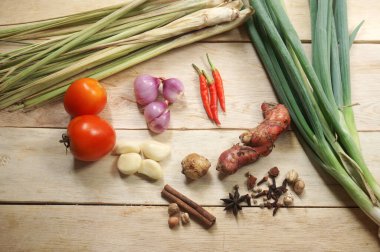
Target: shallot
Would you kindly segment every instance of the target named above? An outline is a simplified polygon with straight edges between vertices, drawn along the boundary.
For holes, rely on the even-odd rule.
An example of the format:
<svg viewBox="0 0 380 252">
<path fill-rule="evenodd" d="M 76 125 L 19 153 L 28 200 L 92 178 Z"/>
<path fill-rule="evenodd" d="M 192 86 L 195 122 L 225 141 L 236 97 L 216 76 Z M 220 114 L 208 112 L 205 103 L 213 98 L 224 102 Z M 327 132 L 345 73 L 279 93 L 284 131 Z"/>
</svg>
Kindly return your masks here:
<svg viewBox="0 0 380 252">
<path fill-rule="evenodd" d="M 155 133 L 161 133 L 167 129 L 169 125 L 170 119 L 170 110 L 168 109 L 168 105 L 164 102 L 160 101 L 156 101 L 149 104 L 144 108 L 144 116 L 148 126 L 150 130 L 154 132 Z"/>
<path fill-rule="evenodd" d="M 146 74 L 144 74 L 137 77 L 134 82 L 134 91 L 136 99 L 136 101 L 138 104 L 143 106 L 155 101 L 156 100 L 158 96 L 160 83 L 160 79 Z"/>
<path fill-rule="evenodd" d="M 168 79 L 162 79 L 163 85 L 163 96 L 169 103 L 173 103 L 177 101 L 179 97 L 181 97 L 182 96 L 184 91 L 184 87 L 182 83 L 179 79 L 175 78 L 170 78 Z"/>
</svg>

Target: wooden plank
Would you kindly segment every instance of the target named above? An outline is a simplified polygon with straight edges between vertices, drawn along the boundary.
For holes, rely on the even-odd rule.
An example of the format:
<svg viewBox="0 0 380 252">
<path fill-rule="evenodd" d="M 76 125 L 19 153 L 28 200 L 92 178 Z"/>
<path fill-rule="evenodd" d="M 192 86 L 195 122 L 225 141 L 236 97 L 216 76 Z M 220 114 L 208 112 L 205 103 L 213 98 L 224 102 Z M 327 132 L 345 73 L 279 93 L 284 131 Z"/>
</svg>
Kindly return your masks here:
<svg viewBox="0 0 380 252">
<path fill-rule="evenodd" d="M 205 59 L 205 53 L 208 52 L 219 69 L 224 79 L 227 105 L 227 114 L 219 113 L 223 128 L 247 128 L 254 127 L 263 118 L 259 107 L 263 101 L 271 102 L 276 100 L 271 86 L 263 67 L 251 45 L 238 43 L 224 43 L 214 44 L 200 43 L 181 48 L 165 54 L 108 78 L 102 82 L 108 86 L 109 102 L 105 110 L 101 115 L 112 122 L 115 128 L 122 129 L 146 129 L 146 124 L 143 116 L 139 111 L 134 101 L 133 86 L 133 81 L 138 74 L 147 73 L 158 76 L 171 77 L 179 77 L 185 85 L 185 97 L 183 102 L 174 104 L 171 108 L 171 121 L 170 128 L 175 129 L 205 129 L 216 128 L 207 118 L 201 103 L 199 92 L 197 76 L 190 63 L 195 63 L 204 68 L 208 68 Z M 359 130 L 380 130 L 380 105 L 376 100 L 369 97 L 380 97 L 380 45 L 357 45 L 353 46 L 351 54 L 353 102 L 358 102 L 361 106 L 354 106 Z M 46 106 L 28 113 L 19 112 L 15 113 L 9 113 L 5 111 L 0 112 L 0 126 L 31 127 L 66 127 L 69 118 L 60 102 L 55 104 Z M 305 45 L 308 52 L 310 45 Z"/>
<path fill-rule="evenodd" d="M 123 2 L 122 0 L 100 0 L 96 1 L 86 0 L 79 1 L 71 0 L 72 1 L 56 0 L 52 1 L 46 0 L 18 0 L 17 2 L 10 0 L 2 0 L 0 3 L 0 24 L 8 24 L 32 21 L 37 20 L 62 16 L 107 6 Z M 348 0 L 348 5 L 349 29 L 353 30 L 356 25 L 365 19 L 365 23 L 356 39 L 357 42 L 367 42 L 380 43 L 380 36 L 377 31 L 378 27 L 379 19 L 377 11 L 380 7 L 380 2 L 376 0 L 364 0 L 362 1 Z M 302 40 L 307 41 L 311 41 L 308 0 L 285 0 L 285 4 L 287 9 L 288 14 L 298 33 Z M 248 37 L 244 27 L 207 40 L 210 41 L 248 41 Z"/>
<path fill-rule="evenodd" d="M 288 251 L 378 251 L 379 242 L 377 236 L 377 226 L 373 223 L 358 209 L 333 208 L 299 209 L 280 209 L 277 216 L 272 217 L 270 211 L 257 208 L 245 208 L 236 220 L 232 214 L 225 214 L 222 207 L 207 209 L 217 216 L 217 223 L 209 230 L 205 230 L 195 222 L 191 222 L 188 226 L 181 226 L 174 230 L 170 230 L 167 226 L 167 207 L 111 206 L 12 206 L 2 205 L 0 209 L 0 243 L 2 250 L 11 251 L 160 251 L 217 251 Z"/>
<path fill-rule="evenodd" d="M 280 182 L 284 178 L 286 171 L 293 169 L 297 170 L 306 183 L 306 190 L 304 195 L 296 199 L 295 206 L 351 206 L 355 205 L 339 185 L 325 173 L 315 169 L 310 163 L 294 135 L 290 132 L 279 139 L 275 149 L 271 155 L 250 166 L 246 167 L 235 174 L 223 179 L 219 178 L 215 167 L 220 153 L 234 144 L 238 142 L 238 137 L 241 131 L 219 130 L 169 131 L 153 138 L 172 145 L 173 153 L 171 157 L 161 163 L 165 175 L 163 180 L 155 182 L 149 182 L 145 178 L 135 175 L 127 177 L 120 175 L 116 167 L 117 156 L 108 156 L 97 162 L 89 163 L 74 161 L 70 153 L 66 155 L 64 148 L 58 141 L 64 130 L 56 129 L 27 129 L 3 128 L 0 132 L 0 154 L 3 160 L 0 170 L 0 201 L 7 202 L 51 202 L 84 203 L 147 204 L 162 204 L 166 202 L 159 196 L 163 186 L 167 183 L 202 204 L 216 206 L 221 205 L 220 198 L 226 196 L 235 184 L 240 184 L 242 194 L 246 191 L 244 174 L 248 171 L 260 178 L 273 166 L 278 166 L 281 170 Z M 190 152 L 197 152 L 207 157 L 212 164 L 208 175 L 195 182 L 187 182 L 181 171 L 180 161 Z M 380 139 L 380 131 L 371 133 L 361 133 L 362 145 L 368 165 L 372 168 L 376 178 L 380 182 L 380 170 L 376 168 L 380 160 L 377 151 L 380 147 L 380 142 L 373 139 Z M 150 138 L 148 132 L 143 130 L 124 130 L 117 132 L 119 140 L 123 139 L 142 141 Z"/>
</svg>

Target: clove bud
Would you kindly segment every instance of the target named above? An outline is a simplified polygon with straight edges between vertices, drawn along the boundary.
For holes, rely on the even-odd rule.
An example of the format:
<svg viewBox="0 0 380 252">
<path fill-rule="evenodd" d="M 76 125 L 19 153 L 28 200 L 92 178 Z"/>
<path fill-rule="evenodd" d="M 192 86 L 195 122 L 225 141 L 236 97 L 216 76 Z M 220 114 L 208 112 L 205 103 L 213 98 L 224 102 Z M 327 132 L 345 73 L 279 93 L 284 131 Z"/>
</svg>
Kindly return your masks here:
<svg viewBox="0 0 380 252">
<path fill-rule="evenodd" d="M 278 167 L 275 167 L 271 168 L 268 172 L 269 176 L 273 177 L 277 177 L 278 176 L 280 171 L 279 171 Z"/>
<path fill-rule="evenodd" d="M 254 187 L 256 183 L 257 179 L 256 177 L 250 174 L 248 174 L 247 182 L 247 186 L 248 190 L 252 190 Z"/>
</svg>

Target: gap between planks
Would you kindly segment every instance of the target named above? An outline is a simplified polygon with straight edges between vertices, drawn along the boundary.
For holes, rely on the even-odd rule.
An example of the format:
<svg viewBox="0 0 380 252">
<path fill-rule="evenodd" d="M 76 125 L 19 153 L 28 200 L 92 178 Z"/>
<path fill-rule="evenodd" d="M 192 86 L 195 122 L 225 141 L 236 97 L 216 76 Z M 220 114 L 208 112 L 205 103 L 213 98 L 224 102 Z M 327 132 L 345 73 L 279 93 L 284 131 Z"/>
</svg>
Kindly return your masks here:
<svg viewBox="0 0 380 252">
<path fill-rule="evenodd" d="M 225 127 L 221 128 L 170 128 L 166 130 L 169 131 L 210 131 L 208 130 L 217 131 L 244 131 L 255 128 L 256 127 L 244 128 L 240 128 Z M 66 127 L 50 127 L 48 126 L 44 127 L 24 126 L 0 126 L 0 129 L 5 128 L 26 129 L 45 129 L 47 130 L 52 129 L 50 130 L 59 129 L 66 129 Z M 148 129 L 146 128 L 115 128 L 117 127 L 113 128 L 118 131 L 126 131 L 130 130 L 137 131 L 148 131 Z M 366 130 L 357 130 L 357 132 L 369 133 L 373 133 L 380 132 L 380 130 L 373 130 L 370 129 Z M 287 130 L 290 132 L 294 132 L 295 131 L 291 129 Z M 258 122 L 257 127 L 259 124 Z"/>
<path fill-rule="evenodd" d="M 0 201 L 0 207 L 3 206 L 17 205 L 18 206 L 28 206 L 32 205 L 41 206 L 98 206 L 100 207 L 105 206 L 136 207 L 165 207 L 170 203 L 166 204 L 134 204 L 112 203 L 106 203 L 84 202 L 78 202 L 80 203 L 72 202 L 32 202 L 22 201 L 18 202 L 8 201 Z M 293 206 L 283 207 L 281 208 L 298 209 L 312 208 L 315 209 L 333 209 L 338 208 L 357 209 L 360 207 L 354 206 L 321 206 L 316 205 L 314 206 Z M 205 204 L 201 206 L 204 207 L 223 208 L 226 206 L 221 205 Z M 241 206 L 244 208 L 260 208 L 259 204 L 254 206 Z"/>
</svg>

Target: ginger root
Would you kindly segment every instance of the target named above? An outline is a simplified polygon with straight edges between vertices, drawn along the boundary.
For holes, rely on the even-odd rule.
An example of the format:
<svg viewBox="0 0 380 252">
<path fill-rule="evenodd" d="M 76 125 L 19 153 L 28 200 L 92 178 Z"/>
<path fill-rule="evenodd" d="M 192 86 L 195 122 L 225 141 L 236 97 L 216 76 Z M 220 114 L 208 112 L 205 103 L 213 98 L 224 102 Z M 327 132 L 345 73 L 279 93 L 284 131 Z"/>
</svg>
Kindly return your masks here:
<svg viewBox="0 0 380 252">
<path fill-rule="evenodd" d="M 263 111 L 264 121 L 260 123 L 257 127 L 240 135 L 240 139 L 243 145 L 238 144 L 225 151 L 220 155 L 216 169 L 222 173 L 227 175 L 235 173 L 238 169 L 259 159 L 260 157 L 269 155 L 273 149 L 275 140 L 279 137 L 279 135 L 287 129 L 291 121 L 289 113 L 287 109 L 284 105 L 280 104 L 263 103 L 261 107 L 262 111 Z"/>
<path fill-rule="evenodd" d="M 209 168 L 210 168 L 211 164 L 208 159 L 200 155 L 195 153 L 191 153 L 184 158 L 181 163 L 182 167 L 182 173 L 188 178 L 192 180 L 195 180 L 207 174 Z"/>
</svg>

